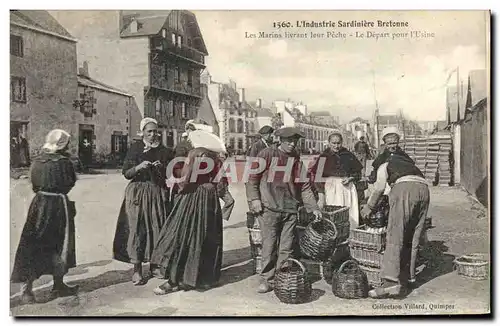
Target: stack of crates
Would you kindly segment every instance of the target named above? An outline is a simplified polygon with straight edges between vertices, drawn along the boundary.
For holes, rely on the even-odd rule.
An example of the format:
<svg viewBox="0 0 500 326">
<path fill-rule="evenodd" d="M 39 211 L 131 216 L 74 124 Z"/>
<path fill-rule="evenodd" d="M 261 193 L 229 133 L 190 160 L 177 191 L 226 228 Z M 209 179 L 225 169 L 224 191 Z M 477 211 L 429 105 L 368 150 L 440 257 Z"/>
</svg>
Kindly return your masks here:
<svg viewBox="0 0 500 326">
<path fill-rule="evenodd" d="M 382 261 L 386 242 L 386 228 L 380 228 L 378 229 L 370 228 L 364 224 L 358 228 L 351 231 L 351 235 L 349 239 L 349 249 L 351 257 L 359 263 L 359 267 L 366 273 L 369 284 L 373 287 L 379 287 L 382 283 L 380 273 L 382 265 Z"/>
</svg>

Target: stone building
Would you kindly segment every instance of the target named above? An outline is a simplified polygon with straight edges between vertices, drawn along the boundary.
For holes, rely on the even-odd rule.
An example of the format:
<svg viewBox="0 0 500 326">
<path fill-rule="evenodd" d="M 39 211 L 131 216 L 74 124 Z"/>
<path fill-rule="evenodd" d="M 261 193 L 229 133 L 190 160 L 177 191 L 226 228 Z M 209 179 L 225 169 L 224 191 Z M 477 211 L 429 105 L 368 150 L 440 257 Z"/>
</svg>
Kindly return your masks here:
<svg viewBox="0 0 500 326">
<path fill-rule="evenodd" d="M 122 90 L 135 97 L 140 115 L 131 117 L 131 134 L 137 134 L 140 120 L 144 116 L 154 117 L 159 121 L 163 143 L 173 147 L 178 143 L 187 121 L 196 117 L 202 98 L 200 83 L 200 73 L 205 67 L 205 58 L 208 54 L 196 17 L 192 12 L 185 10 L 136 10 L 110 11 L 54 11 L 55 17 L 71 32 L 78 38 L 78 62 L 88 61 L 91 77 Z"/>
<path fill-rule="evenodd" d="M 77 97 L 77 63 L 76 40 L 48 12 L 40 10 L 10 10 L 10 111 L 11 147 L 16 155 L 16 140 L 20 143 L 23 139 L 27 140 L 28 151 L 32 157 L 37 154 L 44 142 L 46 134 L 52 129 L 59 128 L 68 131 L 74 138 L 78 140 L 78 125 L 75 120 L 77 113 L 72 104 Z M 71 141 L 70 146 L 70 152 L 76 157 L 78 141 Z M 15 161 L 13 165 L 19 165 Z"/>
<path fill-rule="evenodd" d="M 131 125 L 131 116 L 136 116 L 139 112 L 136 102 L 132 95 L 116 88 L 105 84 L 92 78 L 89 74 L 87 62 L 84 62 L 84 66 L 80 70 L 78 76 L 78 98 L 75 102 L 74 106 L 81 113 L 76 115 L 76 119 L 79 129 L 79 157 L 82 163 L 87 166 L 95 164 L 98 165 L 107 164 L 114 165 L 119 164 L 123 160 L 128 148 L 128 143 L 134 135 L 130 135 Z"/>
</svg>

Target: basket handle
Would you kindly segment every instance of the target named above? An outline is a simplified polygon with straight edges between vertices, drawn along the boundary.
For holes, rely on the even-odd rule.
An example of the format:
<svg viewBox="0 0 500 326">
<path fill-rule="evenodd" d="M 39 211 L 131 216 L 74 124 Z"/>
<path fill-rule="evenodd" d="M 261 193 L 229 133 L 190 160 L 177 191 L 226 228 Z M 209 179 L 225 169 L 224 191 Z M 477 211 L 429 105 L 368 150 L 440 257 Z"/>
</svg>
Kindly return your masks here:
<svg viewBox="0 0 500 326">
<path fill-rule="evenodd" d="M 304 273 L 306 273 L 306 269 L 304 265 L 299 261 L 293 258 L 288 258 L 284 260 L 280 265 L 280 269 L 281 269 L 285 262 L 290 261 L 291 261 L 299 265 L 303 272 Z"/>
<path fill-rule="evenodd" d="M 335 235 L 335 238 L 337 238 L 338 232 L 336 226 L 330 219 L 325 218 L 321 219 L 324 220 L 331 224 L 333 227 Z"/>
<path fill-rule="evenodd" d="M 354 260 L 350 259 L 352 260 L 347 260 L 343 263 L 341 265 L 338 270 L 338 273 L 341 273 L 343 271 L 344 267 L 348 265 L 349 264 L 354 264 L 359 270 L 359 266 L 358 263 Z"/>
</svg>

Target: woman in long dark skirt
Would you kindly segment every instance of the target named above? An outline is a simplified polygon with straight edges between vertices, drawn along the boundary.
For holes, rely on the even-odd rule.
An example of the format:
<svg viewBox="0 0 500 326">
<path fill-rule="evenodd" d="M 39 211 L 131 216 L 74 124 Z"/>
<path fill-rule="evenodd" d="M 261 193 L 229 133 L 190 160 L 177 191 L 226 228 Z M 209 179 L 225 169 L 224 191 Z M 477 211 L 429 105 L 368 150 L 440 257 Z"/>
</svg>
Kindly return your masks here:
<svg viewBox="0 0 500 326">
<path fill-rule="evenodd" d="M 127 154 L 122 171 L 125 178 L 131 181 L 126 188 L 124 198 L 118 219 L 113 248 L 114 259 L 120 261 L 134 264 L 134 273 L 132 279 L 133 285 L 144 285 L 147 281 L 147 277 L 143 277 L 142 264 L 149 262 L 153 250 L 158 238 L 162 226 L 169 212 L 169 190 L 166 185 L 166 168 L 173 156 L 172 151 L 160 144 L 157 133 L 157 121 L 151 118 L 146 118 L 141 121 L 140 127 L 143 140 L 132 144 Z"/>
<path fill-rule="evenodd" d="M 209 172 L 199 175 L 195 178 L 191 178 L 194 166 L 197 158 L 205 157 L 214 160 L 216 166 L 220 166 L 217 153 L 203 148 L 195 148 L 189 152 L 188 160 L 184 166 L 182 175 L 187 178 L 180 184 L 180 190 L 171 213 L 161 231 L 160 236 L 152 256 L 151 263 L 159 266 L 162 276 L 169 280 L 154 290 L 155 294 L 161 295 L 181 289 L 188 290 L 194 288 L 209 288 L 215 285 L 219 280 L 222 260 L 222 215 L 217 188 L 217 182 L 216 178 L 218 169 L 214 168 Z M 205 169 L 202 162 L 201 169 Z"/>
<path fill-rule="evenodd" d="M 36 194 L 31 203 L 16 254 L 11 280 L 15 283 L 22 283 L 22 291 L 21 304 L 35 303 L 35 297 L 32 290 L 34 280 L 43 275 L 49 274 L 53 275 L 54 281 L 51 297 L 69 296 L 77 293 L 77 287 L 69 287 L 62 280 L 68 269 L 76 266 L 75 247 L 75 231 L 74 218 L 76 214 L 74 202 L 69 201 L 67 194 L 75 186 L 76 176 L 73 165 L 67 153 L 70 136 L 65 130 L 54 129 L 48 134 L 40 155 L 34 159 L 30 173 L 33 190 Z"/>
</svg>

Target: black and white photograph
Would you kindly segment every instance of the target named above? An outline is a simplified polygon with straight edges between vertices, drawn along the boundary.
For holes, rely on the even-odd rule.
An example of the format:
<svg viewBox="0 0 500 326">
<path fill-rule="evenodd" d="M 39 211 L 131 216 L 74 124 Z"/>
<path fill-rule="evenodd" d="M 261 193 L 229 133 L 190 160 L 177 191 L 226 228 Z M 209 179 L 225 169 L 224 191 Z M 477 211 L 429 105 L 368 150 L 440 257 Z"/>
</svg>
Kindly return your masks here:
<svg viewBox="0 0 500 326">
<path fill-rule="evenodd" d="M 19 317 L 222 317 L 490 315 L 491 308 L 491 164 L 490 37 L 491 11 L 482 10 L 168 10 L 164 7 L 136 10 L 42 10 L 10 9 L 10 223 L 10 316 Z"/>
</svg>

